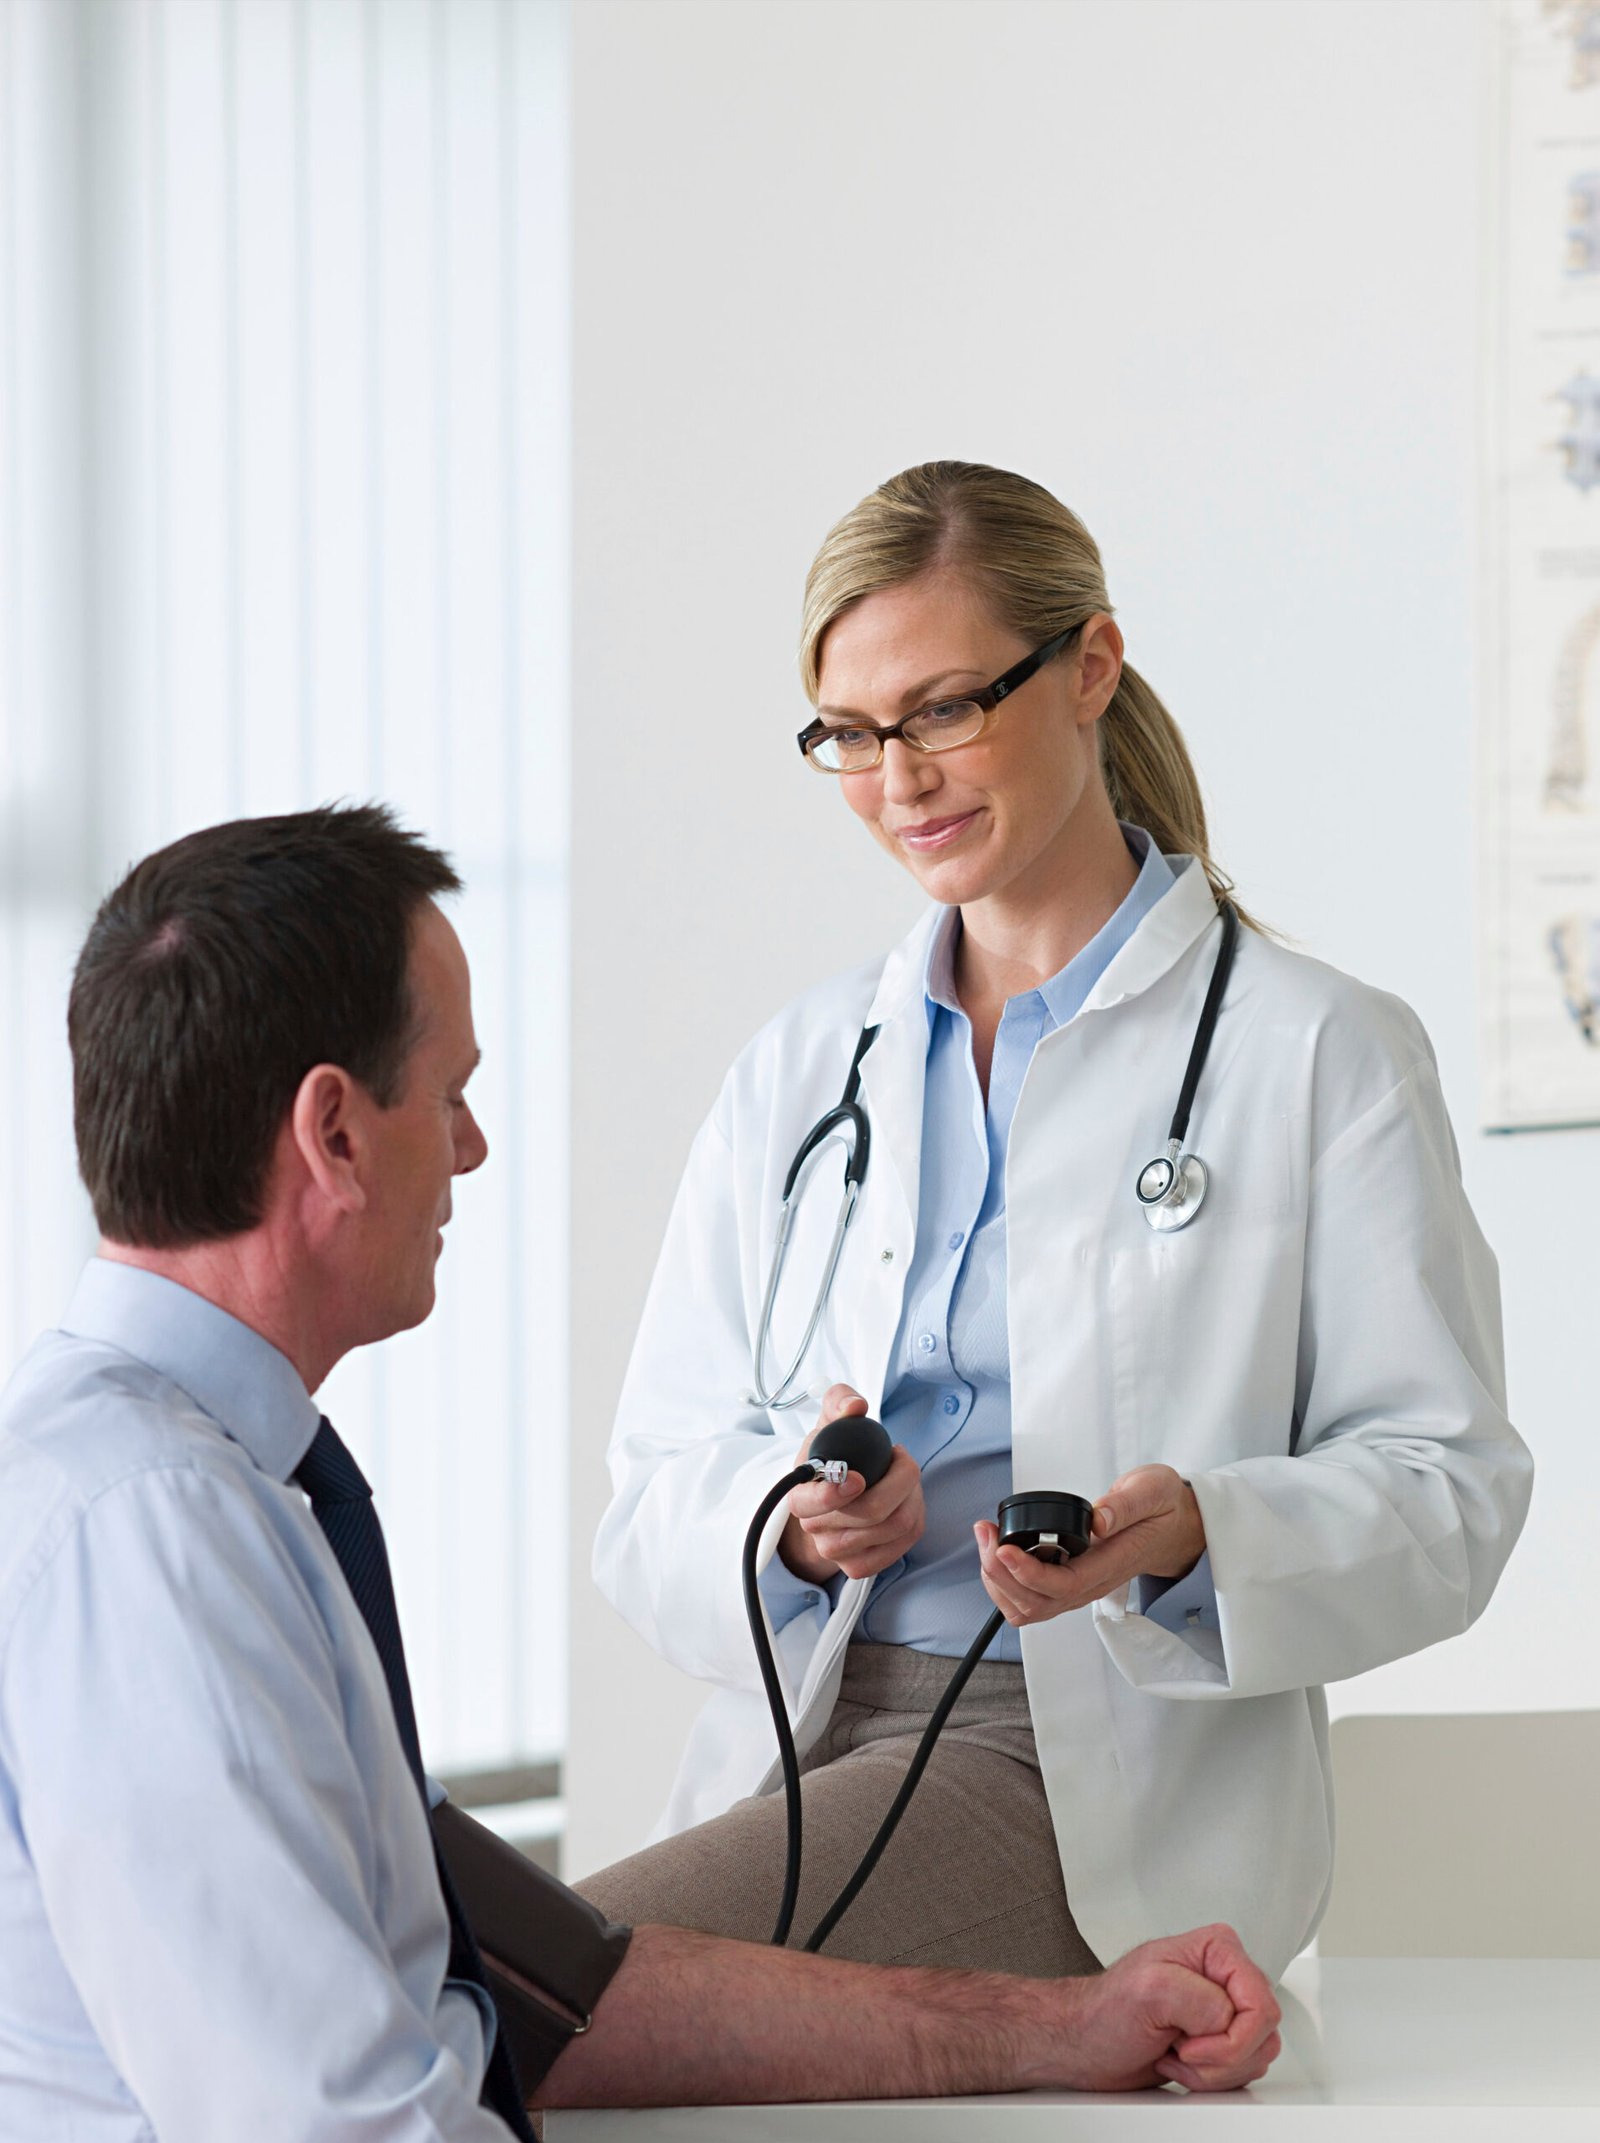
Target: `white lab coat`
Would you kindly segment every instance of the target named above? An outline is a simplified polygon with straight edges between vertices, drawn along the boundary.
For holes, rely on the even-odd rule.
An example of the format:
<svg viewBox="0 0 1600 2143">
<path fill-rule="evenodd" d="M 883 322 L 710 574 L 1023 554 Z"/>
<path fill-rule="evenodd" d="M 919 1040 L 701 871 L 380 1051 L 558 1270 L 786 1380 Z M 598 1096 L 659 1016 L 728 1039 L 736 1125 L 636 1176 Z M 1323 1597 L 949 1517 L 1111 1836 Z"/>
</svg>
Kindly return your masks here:
<svg viewBox="0 0 1600 2143">
<path fill-rule="evenodd" d="M 1274 1975 L 1311 1937 L 1329 1894 L 1333 1839 L 1324 1685 L 1458 1634 L 1483 1610 L 1523 1523 L 1532 1460 L 1506 1418 L 1496 1265 L 1468 1206 L 1428 1038 L 1405 1004 L 1245 930 L 1195 1106 L 1189 1141 L 1212 1169 L 1205 1208 L 1183 1231 L 1152 1233 L 1133 1195 L 1137 1170 L 1163 1147 L 1221 930 L 1199 865 L 1173 858 L 1179 878 L 1112 961 L 1076 1017 L 1038 1044 L 1016 1107 L 1007 1160 L 1007 1277 L 1015 1486 L 1097 1494 L 1135 1464 L 1164 1461 L 1191 1479 L 1205 1523 L 1221 1631 L 1172 1633 L 1135 1611 L 1126 1591 L 1021 1633 L 1029 1700 L 1068 1896 L 1082 1934 L 1103 1961 L 1160 1934 L 1225 1919 Z M 827 1385 L 839 1379 L 881 1402 L 915 1239 L 926 1041 L 923 976 L 934 910 L 889 957 L 809 991 L 741 1053 L 693 1147 L 631 1360 L 610 1455 L 615 1493 L 596 1540 L 595 1575 L 606 1596 L 656 1650 L 717 1690 L 694 1727 L 660 1835 L 705 1819 L 774 1780 L 772 1737 L 741 1602 L 740 1544 L 760 1497 L 794 1462 Z M 750 1405 L 751 1353 L 784 1171 L 807 1128 L 837 1100 L 862 1023 L 880 1027 L 861 1072 L 872 1158 L 826 1315 L 805 1370 L 809 1404 L 772 1416 Z M 826 1724 L 870 1581 L 846 1582 L 826 1622 L 802 1613 L 777 1643 L 802 1752 Z M 830 1162 L 799 1206 L 770 1358 L 787 1364 L 809 1313 L 837 1209 L 838 1168 Z"/>
</svg>

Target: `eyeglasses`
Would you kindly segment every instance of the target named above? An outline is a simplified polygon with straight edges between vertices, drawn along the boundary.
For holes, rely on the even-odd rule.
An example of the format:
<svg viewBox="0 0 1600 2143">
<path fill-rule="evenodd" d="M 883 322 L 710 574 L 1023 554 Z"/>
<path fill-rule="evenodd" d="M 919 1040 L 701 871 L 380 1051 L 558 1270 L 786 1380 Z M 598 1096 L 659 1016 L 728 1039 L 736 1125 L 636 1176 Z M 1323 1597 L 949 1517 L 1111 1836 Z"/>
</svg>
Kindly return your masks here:
<svg viewBox="0 0 1600 2143">
<path fill-rule="evenodd" d="M 932 753 L 953 749 L 975 740 L 988 726 L 996 709 L 1082 629 L 1075 625 L 1056 635 L 980 691 L 961 697 L 923 705 L 893 724 L 883 726 L 832 724 L 819 717 L 797 735 L 799 750 L 815 769 L 832 773 L 850 773 L 871 770 L 881 763 L 887 742 L 896 737 L 915 750 Z"/>
</svg>

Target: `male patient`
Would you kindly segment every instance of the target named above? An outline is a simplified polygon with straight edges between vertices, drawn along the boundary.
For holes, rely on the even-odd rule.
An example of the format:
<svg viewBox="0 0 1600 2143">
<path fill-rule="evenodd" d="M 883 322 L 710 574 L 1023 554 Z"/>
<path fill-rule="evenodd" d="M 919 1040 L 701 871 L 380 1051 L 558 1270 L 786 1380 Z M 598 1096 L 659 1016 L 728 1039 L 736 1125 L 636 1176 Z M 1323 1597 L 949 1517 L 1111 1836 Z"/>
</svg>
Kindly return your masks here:
<svg viewBox="0 0 1600 2143">
<path fill-rule="evenodd" d="M 437 901 L 459 887 L 449 862 L 375 806 L 234 823 L 188 837 L 138 865 L 102 905 L 77 964 L 69 1013 L 79 1160 L 103 1239 L 60 1326 L 36 1343 L 0 1397 L 0 2134 L 86 2143 L 482 2143 L 530 2133 L 524 2105 L 672 2103 L 1154 2084 L 1221 2090 L 1260 2076 L 1277 2050 L 1273 1996 L 1226 1928 L 1147 1945 L 1097 1979 L 1056 1982 L 858 1966 L 653 1927 L 615 1929 L 557 1884 L 448 1809 L 431 1816 L 380 1528 L 361 1474 L 311 1397 L 343 1354 L 427 1317 L 455 1181 L 488 1151 L 464 1092 L 477 1059 L 464 952 Z M 494 1955 L 473 1941 L 464 1895 Z"/>
</svg>

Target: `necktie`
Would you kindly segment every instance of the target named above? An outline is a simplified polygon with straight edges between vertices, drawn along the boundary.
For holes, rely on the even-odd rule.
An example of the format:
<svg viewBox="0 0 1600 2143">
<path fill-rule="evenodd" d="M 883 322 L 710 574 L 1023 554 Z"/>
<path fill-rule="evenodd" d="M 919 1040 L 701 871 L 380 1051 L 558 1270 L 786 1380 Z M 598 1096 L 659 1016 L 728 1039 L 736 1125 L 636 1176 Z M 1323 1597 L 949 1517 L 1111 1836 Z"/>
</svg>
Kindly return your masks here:
<svg viewBox="0 0 1600 2143">
<path fill-rule="evenodd" d="M 427 1793 L 416 1723 L 386 1548 L 369 1483 L 325 1415 L 295 1477 L 310 1498 L 312 1514 L 321 1526 L 373 1640 L 387 1682 L 403 1748 L 426 1809 Z M 485 2074 L 483 2100 L 504 2120 L 519 2143 L 534 2142 L 502 2028 L 498 2028 Z M 450 1875 L 435 1846 L 436 1865 L 450 1920 L 451 1942 L 449 1976 L 478 1985 L 494 2004 L 481 1956 Z"/>
</svg>

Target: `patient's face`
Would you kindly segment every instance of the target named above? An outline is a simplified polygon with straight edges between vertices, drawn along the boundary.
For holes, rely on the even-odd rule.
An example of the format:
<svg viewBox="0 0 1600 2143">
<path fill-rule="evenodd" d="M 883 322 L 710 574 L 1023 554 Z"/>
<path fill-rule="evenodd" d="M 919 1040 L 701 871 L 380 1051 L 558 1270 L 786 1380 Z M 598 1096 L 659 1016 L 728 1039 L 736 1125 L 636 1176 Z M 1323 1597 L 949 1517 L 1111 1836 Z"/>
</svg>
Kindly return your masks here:
<svg viewBox="0 0 1600 2143">
<path fill-rule="evenodd" d="M 413 932 L 409 977 L 419 1030 L 405 1065 L 399 1096 L 390 1108 L 372 1113 L 374 1149 L 367 1214 L 369 1311 L 385 1333 L 420 1324 L 431 1311 L 435 1297 L 435 1271 L 452 1211 L 452 1179 L 480 1167 L 489 1149 L 464 1094 L 479 1054 L 473 1025 L 468 964 L 454 929 L 430 901 L 421 907 Z"/>
</svg>

